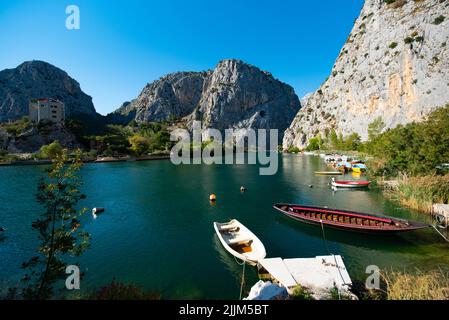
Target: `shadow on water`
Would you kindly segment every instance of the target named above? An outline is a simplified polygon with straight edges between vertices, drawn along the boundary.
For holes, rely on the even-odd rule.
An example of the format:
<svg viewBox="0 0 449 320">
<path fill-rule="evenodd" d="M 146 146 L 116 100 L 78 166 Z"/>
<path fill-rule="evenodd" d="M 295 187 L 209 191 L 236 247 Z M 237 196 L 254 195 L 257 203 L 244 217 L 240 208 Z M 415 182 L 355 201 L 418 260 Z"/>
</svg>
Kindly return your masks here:
<svg viewBox="0 0 449 320">
<path fill-rule="evenodd" d="M 233 257 L 222 245 L 217 235 L 215 233 L 212 240 L 214 249 L 218 253 L 220 262 L 221 262 L 225 265 L 227 270 L 231 273 L 235 281 L 237 286 L 240 287 L 241 283 L 241 279 L 243 271 L 243 265 L 240 265 L 242 262 Z M 252 285 L 258 281 L 257 267 L 247 265 L 245 267 L 245 272 L 244 291 L 246 295 L 248 294 L 250 289 Z"/>
</svg>

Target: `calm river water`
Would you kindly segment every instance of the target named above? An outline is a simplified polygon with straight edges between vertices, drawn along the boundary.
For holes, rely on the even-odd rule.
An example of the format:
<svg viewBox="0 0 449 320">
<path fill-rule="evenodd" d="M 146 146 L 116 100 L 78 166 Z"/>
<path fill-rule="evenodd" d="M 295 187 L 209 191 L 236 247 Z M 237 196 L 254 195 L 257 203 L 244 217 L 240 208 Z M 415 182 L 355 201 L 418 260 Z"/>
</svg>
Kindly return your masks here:
<svg viewBox="0 0 449 320">
<path fill-rule="evenodd" d="M 113 279 L 136 284 L 144 288 L 160 291 L 164 298 L 239 299 L 241 268 L 221 246 L 214 233 L 212 222 L 237 218 L 257 235 L 265 245 L 268 257 L 311 257 L 328 254 L 320 228 L 302 224 L 279 215 L 272 207 L 273 203 L 284 202 L 324 206 L 423 220 L 424 216 L 403 208 L 386 200 L 378 190 L 333 192 L 328 186 L 329 177 L 317 177 L 312 172 L 327 168 L 320 157 L 293 155 L 279 155 L 279 172 L 273 176 L 259 176 L 257 165 L 211 166 L 204 165 L 174 166 L 169 160 L 141 162 L 89 164 L 83 168 L 84 191 L 88 198 L 81 203 L 88 208 L 105 206 L 106 212 L 94 220 L 89 214 L 84 221 L 84 228 L 92 235 L 91 246 L 78 261 L 86 275 L 81 284 L 82 293 L 108 283 Z M 406 270 L 434 268 L 439 265 L 449 265 L 449 253 L 446 245 L 432 230 L 428 229 L 398 236 L 387 237 L 364 235 L 331 230 L 325 230 L 331 252 L 342 255 L 352 278 L 364 280 L 366 266 L 371 265 L 398 270 Z M 44 174 L 44 166 L 0 167 L 0 226 L 8 227 L 7 236 L 0 243 L 0 292 L 15 284 L 23 273 L 19 266 L 32 255 L 37 243 L 31 224 L 41 210 L 34 198 L 38 178 Z M 247 268 L 246 280 L 248 288 L 257 281 L 256 269 Z M 208 200 L 210 193 L 217 194 L 217 203 L 213 207 Z M 240 185 L 247 187 L 247 192 L 240 193 Z"/>
</svg>

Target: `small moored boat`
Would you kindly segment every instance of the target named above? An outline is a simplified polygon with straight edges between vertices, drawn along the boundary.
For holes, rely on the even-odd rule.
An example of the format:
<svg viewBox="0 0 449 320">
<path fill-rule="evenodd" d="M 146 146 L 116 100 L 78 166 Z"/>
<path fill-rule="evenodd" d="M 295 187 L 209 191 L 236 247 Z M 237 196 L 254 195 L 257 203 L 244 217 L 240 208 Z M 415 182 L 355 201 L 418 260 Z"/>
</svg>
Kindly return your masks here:
<svg viewBox="0 0 449 320">
<path fill-rule="evenodd" d="M 310 224 L 322 225 L 344 230 L 368 233 L 381 233 L 385 234 L 411 231 L 429 227 L 428 224 L 384 216 L 375 215 L 350 211 L 333 209 L 318 207 L 289 204 L 275 204 L 274 208 L 285 215 L 296 220 Z"/>
<path fill-rule="evenodd" d="M 338 181 L 333 178 L 331 183 L 333 187 L 348 188 L 363 188 L 368 187 L 371 183 L 371 181 L 346 181 L 338 180 Z"/>
<path fill-rule="evenodd" d="M 352 167 L 352 171 L 357 173 L 361 173 L 366 171 L 367 169 L 366 165 L 359 163 L 355 164 L 353 164 Z"/>
<path fill-rule="evenodd" d="M 318 175 L 342 175 L 343 173 L 339 171 L 315 171 L 315 174 Z"/>
<path fill-rule="evenodd" d="M 257 265 L 258 261 L 266 257 L 266 251 L 264 245 L 253 233 L 237 220 L 234 219 L 227 223 L 222 223 L 214 222 L 214 228 L 219 239 L 224 248 L 235 257 L 253 266 Z"/>
</svg>

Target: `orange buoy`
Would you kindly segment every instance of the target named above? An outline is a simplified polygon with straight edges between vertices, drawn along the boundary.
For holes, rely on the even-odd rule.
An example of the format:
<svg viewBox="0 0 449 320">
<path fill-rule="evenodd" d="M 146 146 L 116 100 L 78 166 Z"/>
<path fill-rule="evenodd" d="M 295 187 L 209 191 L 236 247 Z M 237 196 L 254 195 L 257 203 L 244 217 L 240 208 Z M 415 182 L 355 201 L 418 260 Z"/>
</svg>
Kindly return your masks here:
<svg viewBox="0 0 449 320">
<path fill-rule="evenodd" d="M 212 200 L 212 202 L 216 201 L 216 195 L 215 194 L 211 194 L 209 198 L 211 202 Z"/>
</svg>

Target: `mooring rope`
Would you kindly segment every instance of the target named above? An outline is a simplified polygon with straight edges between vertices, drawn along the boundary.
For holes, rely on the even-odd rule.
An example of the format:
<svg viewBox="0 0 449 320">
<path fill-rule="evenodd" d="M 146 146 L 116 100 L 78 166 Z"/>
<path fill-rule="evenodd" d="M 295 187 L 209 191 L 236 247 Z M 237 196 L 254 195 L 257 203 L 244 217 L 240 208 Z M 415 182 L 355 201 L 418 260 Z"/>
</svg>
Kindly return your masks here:
<svg viewBox="0 0 449 320">
<path fill-rule="evenodd" d="M 345 280 L 342 274 L 336 258 L 334 254 L 332 253 L 331 252 L 329 248 L 325 234 L 323 221 L 321 219 L 320 222 L 322 231 L 323 239 L 328 252 L 333 258 L 338 271 L 340 276 L 342 280 L 343 285 L 348 285 L 345 281 Z M 339 299 L 341 299 L 340 291 L 338 290 Z"/>
<path fill-rule="evenodd" d="M 436 226 L 432 225 L 431 225 L 434 230 L 447 242 L 449 242 L 449 239 L 442 234 L 437 228 Z"/>
<path fill-rule="evenodd" d="M 243 262 L 243 267 L 242 278 L 241 282 L 240 293 L 239 300 L 242 300 L 243 289 L 245 276 L 245 268 L 246 264 L 247 263 Z"/>
</svg>

